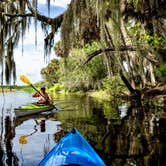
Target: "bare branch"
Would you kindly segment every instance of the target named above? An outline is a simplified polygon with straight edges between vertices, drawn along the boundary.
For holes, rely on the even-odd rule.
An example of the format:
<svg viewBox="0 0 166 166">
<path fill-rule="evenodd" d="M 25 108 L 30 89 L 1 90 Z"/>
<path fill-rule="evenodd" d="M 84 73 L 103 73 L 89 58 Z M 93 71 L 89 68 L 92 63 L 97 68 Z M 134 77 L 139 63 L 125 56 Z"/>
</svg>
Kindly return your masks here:
<svg viewBox="0 0 166 166">
<path fill-rule="evenodd" d="M 112 47 L 109 48 L 101 49 L 95 51 L 88 55 L 86 61 L 84 62 L 84 66 L 86 64 L 92 59 L 96 56 L 104 52 L 113 51 L 118 51 L 116 50 Z M 128 47 L 121 46 L 119 49 L 119 51 L 136 51 L 136 47 L 130 46 L 126 46 Z"/>
<path fill-rule="evenodd" d="M 2 12 L 0 12 L 0 16 L 5 16 L 13 18 L 14 17 L 33 17 L 33 14 L 31 13 L 21 14 L 23 13 L 19 14 L 10 14 Z"/>
<path fill-rule="evenodd" d="M 83 64 L 84 65 L 88 63 L 90 61 L 96 56 L 102 53 L 112 51 L 112 52 L 117 51 L 122 51 L 120 52 L 127 51 L 137 51 L 137 48 L 134 46 L 122 46 L 118 49 L 120 50 L 116 50 L 112 47 L 107 48 L 103 49 L 100 49 L 93 52 L 87 56 L 87 58 Z M 145 56 L 145 57 L 148 61 L 154 65 L 159 65 L 159 62 L 155 59 L 151 57 Z M 142 49 L 140 49 L 141 52 L 142 50 L 142 52 L 146 50 Z"/>
<path fill-rule="evenodd" d="M 1 12 L 0 13 L 0 17 L 3 16 L 12 17 L 10 18 L 19 17 L 34 17 L 39 21 L 41 21 L 48 24 L 49 25 L 53 25 L 58 27 L 54 27 L 54 30 L 57 31 L 57 30 L 60 26 L 63 20 L 63 14 L 60 15 L 54 18 L 51 18 L 44 15 L 39 14 L 39 12 L 31 6 L 30 2 L 28 1 L 27 0 L 27 5 L 29 10 L 30 10 L 31 13 L 24 13 L 12 14 Z"/>
<path fill-rule="evenodd" d="M 62 24 L 61 23 L 63 20 L 63 14 L 60 15 L 54 18 L 51 18 L 44 15 L 39 14 L 39 12 L 31 6 L 30 2 L 28 1 L 26 1 L 27 3 L 28 8 L 31 12 L 34 18 L 35 16 L 37 19 L 38 20 L 46 23 L 50 25 L 53 25 L 58 22 L 58 24 Z M 58 29 L 57 27 L 56 29 Z"/>
</svg>

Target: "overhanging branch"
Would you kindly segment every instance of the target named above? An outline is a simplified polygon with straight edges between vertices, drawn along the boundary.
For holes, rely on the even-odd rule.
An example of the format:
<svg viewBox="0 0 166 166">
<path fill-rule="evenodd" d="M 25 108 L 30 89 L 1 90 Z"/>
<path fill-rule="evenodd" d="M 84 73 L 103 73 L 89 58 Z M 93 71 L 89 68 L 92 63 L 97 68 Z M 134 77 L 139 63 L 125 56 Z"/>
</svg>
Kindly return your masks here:
<svg viewBox="0 0 166 166">
<path fill-rule="evenodd" d="M 51 18 L 44 15 L 39 14 L 38 12 L 34 11 L 34 9 L 28 5 L 29 7 L 29 11 L 30 9 L 31 13 L 24 13 L 12 14 L 1 12 L 0 13 L 0 17 L 4 16 L 13 18 L 16 17 L 34 17 L 39 21 L 41 21 L 48 24 L 49 25 L 50 25 L 54 26 L 54 30 L 57 31 L 59 27 L 60 27 L 63 20 L 63 14 L 60 15 L 54 18 Z"/>
<path fill-rule="evenodd" d="M 31 13 L 21 14 L 23 13 L 19 14 L 10 14 L 2 12 L 0 12 L 0 15 L 3 16 L 12 17 L 10 18 L 19 17 L 33 17 L 33 14 Z"/>
<path fill-rule="evenodd" d="M 58 29 L 60 27 L 61 23 L 63 20 L 63 14 L 60 15 L 54 18 L 51 18 L 44 15 L 39 14 L 39 12 L 31 6 L 30 2 L 28 1 L 26 1 L 27 3 L 28 8 L 31 12 L 34 18 L 35 16 L 37 19 L 38 20 L 46 23 L 50 25 L 55 25 L 53 24 L 58 23 L 59 27 L 58 25 L 58 28 L 55 29 Z"/>
<path fill-rule="evenodd" d="M 38 21 L 41 21 L 46 23 L 50 25 L 55 25 L 53 24 L 59 25 L 57 29 L 56 27 L 57 30 L 59 28 L 61 23 L 63 20 L 63 14 L 60 15 L 54 18 L 52 18 L 42 15 L 41 14 L 32 12 L 33 13 L 27 13 L 23 14 L 25 13 L 12 14 L 1 12 L 0 13 L 0 17 L 5 16 L 13 18 L 16 17 L 33 17 L 37 18 Z M 57 23 L 59 24 L 56 24 Z"/>
<path fill-rule="evenodd" d="M 84 65 L 86 64 L 93 59 L 93 58 L 102 53 L 112 51 L 110 52 L 121 51 L 119 52 L 128 51 L 137 51 L 137 50 L 136 46 L 121 46 L 118 50 L 113 48 L 113 47 L 106 48 L 104 49 L 100 49 L 93 52 L 87 56 L 87 58 L 83 64 Z M 144 57 L 151 63 L 155 65 L 158 65 L 159 63 L 157 60 L 151 57 L 150 58 L 147 56 Z M 144 49 L 140 49 L 141 52 L 142 50 L 142 52 L 146 50 Z"/>
<path fill-rule="evenodd" d="M 127 47 L 122 46 L 118 49 L 120 50 L 116 50 L 112 47 L 107 48 L 103 49 L 100 49 L 95 51 L 88 55 L 86 61 L 84 62 L 84 66 L 86 64 L 92 59 L 96 56 L 102 53 L 112 51 L 136 51 L 136 47 L 131 46 L 127 46 Z"/>
</svg>

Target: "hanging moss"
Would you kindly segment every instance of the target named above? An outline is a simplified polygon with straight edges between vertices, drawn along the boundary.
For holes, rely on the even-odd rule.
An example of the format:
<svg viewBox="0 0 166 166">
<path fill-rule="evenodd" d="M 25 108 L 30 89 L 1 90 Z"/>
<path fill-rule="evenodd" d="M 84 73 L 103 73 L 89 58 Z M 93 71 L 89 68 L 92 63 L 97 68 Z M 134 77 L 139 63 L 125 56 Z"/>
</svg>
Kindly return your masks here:
<svg viewBox="0 0 166 166">
<path fill-rule="evenodd" d="M 74 4 L 73 0 L 69 6 L 68 10 L 64 13 L 63 22 L 61 28 L 61 29 L 62 45 L 64 49 L 64 56 L 67 57 L 69 53 L 69 49 L 70 51 L 72 41 L 71 40 L 71 34 L 73 27 L 73 2 Z"/>
<path fill-rule="evenodd" d="M 32 12 L 33 17 L 35 17 L 35 23 L 34 21 L 36 31 L 37 33 L 37 20 L 39 16 L 36 11 L 37 11 L 37 8 L 38 0 L 32 0 L 32 4 L 28 1 L 18 0 L 12 0 L 10 1 L 4 1 L 0 3 L 0 16 L 1 14 L 0 21 L 0 66 L 2 71 L 1 73 L 1 78 L 3 79 L 5 75 L 6 81 L 7 83 L 11 83 L 11 79 L 12 77 L 14 83 L 15 81 L 16 74 L 16 69 L 14 60 L 13 55 L 13 50 L 18 43 L 21 38 L 22 40 L 22 52 L 24 47 L 23 43 L 23 39 L 25 34 L 26 29 L 30 26 L 31 22 L 31 18 L 26 16 L 23 16 L 27 14 L 27 7 L 29 8 L 30 12 Z M 57 32 L 58 26 L 59 28 L 62 21 L 62 17 L 59 17 L 57 23 L 55 18 L 55 26 L 52 26 L 52 29 L 53 33 L 47 34 L 45 35 L 50 35 L 46 38 L 49 40 L 47 40 L 45 45 L 46 51 L 45 53 L 47 54 L 51 51 L 50 50 L 53 45 L 53 37 L 56 30 Z M 49 11 L 50 9 L 50 0 L 47 0 L 48 8 Z M 43 28 L 44 32 L 48 32 L 48 28 Z M 40 19 L 45 18 L 43 19 L 47 19 L 40 15 Z M 36 38 L 35 44 L 37 45 L 37 35 Z M 2 79 L 1 83 L 5 82 Z M 6 72 L 3 72 L 4 68 Z M 19 18 L 19 15 L 23 15 L 21 16 Z M 4 43 L 6 44 L 4 47 Z M 5 63 L 2 62 L 5 61 Z"/>
<path fill-rule="evenodd" d="M 9 14 L 11 15 L 19 13 L 23 13 L 25 10 L 25 1 L 20 1 L 10 1 L 1 3 L 0 7 L 0 11 L 4 13 L 0 19 L 0 23 L 1 27 L 0 26 L 1 35 L 0 44 L 1 68 L 2 72 L 1 75 L 2 79 L 1 83 L 3 83 L 4 74 L 5 74 L 6 82 L 7 83 L 11 83 L 11 77 L 15 83 L 15 64 L 13 56 L 13 50 L 14 48 L 18 43 L 20 36 L 21 32 L 20 29 L 22 26 L 22 36 L 23 36 L 25 32 L 26 22 L 26 18 L 24 18 L 22 19 L 13 17 L 13 18 L 6 16 L 5 13 Z M 5 72 L 3 72 L 3 69 L 5 69 Z M 4 65 L 3 62 L 3 61 L 5 61 Z M 5 42 L 5 46 L 4 44 Z"/>
<path fill-rule="evenodd" d="M 61 31 L 62 41 L 62 45 L 64 48 L 65 56 L 68 56 L 69 52 L 69 50 L 73 47 L 83 47 L 85 44 L 90 43 L 94 40 L 99 40 L 100 38 L 100 26 L 99 26 L 96 13 L 92 4 L 97 2 L 93 1 L 88 2 L 85 0 L 77 0 L 71 2 L 68 9 L 65 13 Z"/>
</svg>

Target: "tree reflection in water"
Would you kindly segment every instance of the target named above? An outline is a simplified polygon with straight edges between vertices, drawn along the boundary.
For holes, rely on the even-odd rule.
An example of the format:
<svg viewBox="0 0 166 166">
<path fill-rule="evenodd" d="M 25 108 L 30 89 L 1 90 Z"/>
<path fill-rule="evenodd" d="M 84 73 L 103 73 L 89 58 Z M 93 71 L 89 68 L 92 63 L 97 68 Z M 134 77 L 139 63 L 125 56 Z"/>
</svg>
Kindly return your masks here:
<svg viewBox="0 0 166 166">
<path fill-rule="evenodd" d="M 97 152 L 108 166 L 125 166 L 134 165 L 147 166 L 151 165 L 160 166 L 164 156 L 165 152 L 165 142 L 166 138 L 165 134 L 165 120 L 158 116 L 160 112 L 159 108 L 154 109 L 154 108 L 135 105 L 133 103 L 126 108 L 125 112 L 122 117 L 120 112 L 122 111 L 118 110 L 119 104 L 114 102 L 114 103 L 104 102 L 99 104 L 99 103 L 87 99 L 85 102 L 79 101 L 83 106 L 78 109 L 64 110 L 58 113 L 58 120 L 62 121 L 62 126 L 65 132 L 71 129 L 71 127 L 77 127 L 81 134 L 84 136 Z M 61 138 L 62 134 L 55 134 L 55 140 L 57 141 Z"/>
<path fill-rule="evenodd" d="M 141 165 L 139 166 L 145 165 L 147 166 L 152 165 L 157 166 L 161 165 L 164 161 L 164 157 L 166 150 L 165 146 L 166 136 L 165 131 L 166 127 L 166 119 L 162 119 L 158 120 L 155 116 L 154 111 L 147 108 L 141 107 L 134 107 L 132 106 L 128 108 L 127 115 L 122 119 L 120 124 L 116 124 L 115 121 L 110 119 L 110 121 L 106 127 L 107 128 L 106 133 L 103 133 L 102 145 L 106 155 L 102 156 L 107 163 L 107 165 Z"/>
<path fill-rule="evenodd" d="M 147 166 L 160 166 L 165 161 L 166 147 L 166 116 L 159 116 L 166 113 L 162 110 L 156 109 L 148 107 L 140 107 L 133 105 L 129 106 L 123 116 L 121 116 L 121 111 L 117 109 L 119 104 L 113 104 L 108 103 L 108 105 L 94 103 L 88 99 L 84 101 L 80 99 L 77 104 L 78 97 L 77 100 L 72 99 L 73 105 L 69 101 L 63 100 L 69 105 L 65 108 L 69 108 L 68 106 L 75 106 L 70 109 L 63 110 L 55 114 L 50 116 L 53 120 L 55 119 L 63 123 L 61 127 L 60 125 L 58 130 L 53 135 L 54 142 L 58 142 L 64 135 L 68 131 L 73 127 L 76 127 L 85 138 L 86 138 L 108 166 L 130 166 L 128 165 Z M 40 126 L 40 133 L 45 133 L 48 127 L 45 121 L 50 118 L 45 116 L 39 119 L 39 115 L 32 117 L 15 119 L 12 123 L 10 115 L 5 117 L 2 113 L 1 121 L 0 152 L 0 165 L 12 165 L 17 166 L 21 162 L 21 158 L 17 158 L 16 154 L 12 151 L 12 141 L 15 136 L 15 129 L 17 125 L 21 125 L 23 121 L 27 121 L 30 118 L 34 120 L 37 118 L 36 125 Z M 51 147 L 50 146 L 51 135 L 48 133 L 48 137 L 44 145 L 44 154 L 46 154 Z"/>
<path fill-rule="evenodd" d="M 18 161 L 19 161 L 15 153 L 12 152 L 12 140 L 15 135 L 15 131 L 13 130 L 11 118 L 10 116 L 6 116 L 5 119 L 5 129 L 4 140 L 6 151 L 2 150 L 2 156 L 6 157 L 6 160 L 5 161 L 7 165 L 12 165 L 16 166 L 18 165 Z M 6 152 L 6 156 L 5 154 Z M 2 143 L 2 140 L 1 141 Z M 3 164 L 3 161 L 2 162 Z"/>
</svg>

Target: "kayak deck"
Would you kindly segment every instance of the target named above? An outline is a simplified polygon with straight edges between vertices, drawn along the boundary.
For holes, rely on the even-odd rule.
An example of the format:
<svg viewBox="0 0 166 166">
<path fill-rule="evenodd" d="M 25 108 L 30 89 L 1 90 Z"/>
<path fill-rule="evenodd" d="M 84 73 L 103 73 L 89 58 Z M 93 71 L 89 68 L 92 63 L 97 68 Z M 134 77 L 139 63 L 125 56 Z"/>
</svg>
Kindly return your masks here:
<svg viewBox="0 0 166 166">
<path fill-rule="evenodd" d="M 23 116 L 30 115 L 42 112 L 49 111 L 55 108 L 55 106 L 53 105 L 45 105 L 41 104 L 43 105 L 40 104 L 40 105 L 36 103 L 29 103 L 31 104 L 24 105 L 20 107 L 14 109 L 15 111 L 15 113 L 17 117 L 19 116 Z"/>
<path fill-rule="evenodd" d="M 17 110 L 29 110 L 34 109 L 32 110 L 37 109 L 43 109 L 52 107 L 52 105 L 48 105 L 33 103 L 29 103 L 31 104 L 24 105 L 20 107 L 14 109 Z"/>
<path fill-rule="evenodd" d="M 105 164 L 102 160 L 94 150 L 91 146 L 86 140 L 78 131 L 76 128 L 74 128 L 64 136 L 53 148 L 45 157 L 39 164 L 38 166 L 54 166 L 67 165 L 72 164 L 72 165 L 91 166 L 105 166 Z"/>
</svg>

